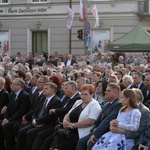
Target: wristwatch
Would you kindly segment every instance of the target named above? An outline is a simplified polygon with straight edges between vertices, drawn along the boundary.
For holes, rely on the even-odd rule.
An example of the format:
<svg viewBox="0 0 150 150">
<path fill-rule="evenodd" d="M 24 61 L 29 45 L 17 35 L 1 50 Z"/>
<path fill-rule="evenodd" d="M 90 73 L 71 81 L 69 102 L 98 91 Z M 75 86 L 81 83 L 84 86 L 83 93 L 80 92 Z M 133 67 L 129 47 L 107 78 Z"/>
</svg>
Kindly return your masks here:
<svg viewBox="0 0 150 150">
<path fill-rule="evenodd" d="M 73 122 L 72 125 L 72 129 L 76 128 L 75 127 Z"/>
</svg>

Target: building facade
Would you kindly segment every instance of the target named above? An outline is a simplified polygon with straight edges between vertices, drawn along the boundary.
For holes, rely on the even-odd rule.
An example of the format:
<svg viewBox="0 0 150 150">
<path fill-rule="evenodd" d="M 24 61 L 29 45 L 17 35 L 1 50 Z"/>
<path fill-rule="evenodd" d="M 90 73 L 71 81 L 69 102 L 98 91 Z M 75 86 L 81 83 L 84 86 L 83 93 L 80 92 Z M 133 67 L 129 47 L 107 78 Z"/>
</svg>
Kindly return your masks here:
<svg viewBox="0 0 150 150">
<path fill-rule="evenodd" d="M 32 53 L 40 53 L 45 52 L 49 54 L 53 54 L 56 50 L 60 54 L 64 54 L 71 53 L 75 55 L 85 54 L 88 50 L 93 51 L 97 51 L 97 49 L 107 50 L 107 43 L 116 39 L 122 36 L 139 24 L 143 26 L 149 30 L 150 21 L 149 16 L 148 4 L 148 0 L 144 1 L 130 0 L 82 0 L 85 7 L 87 13 L 86 17 L 88 21 L 85 23 L 79 21 L 79 12 L 80 0 L 15 0 L 0 0 L 0 54 L 4 51 L 10 55 L 14 55 L 18 52 L 21 52 L 24 56 L 31 52 Z M 67 29 L 66 25 L 67 15 L 67 7 L 70 7 L 70 5 L 75 13 L 73 22 L 71 30 Z M 85 36 L 85 40 L 79 40 L 77 37 L 77 31 L 86 28 L 87 22 L 90 24 L 90 32 L 86 38 Z M 95 18 L 91 12 L 94 4 L 96 4 L 99 16 L 100 22 L 100 26 L 94 27 L 95 22 Z"/>
</svg>

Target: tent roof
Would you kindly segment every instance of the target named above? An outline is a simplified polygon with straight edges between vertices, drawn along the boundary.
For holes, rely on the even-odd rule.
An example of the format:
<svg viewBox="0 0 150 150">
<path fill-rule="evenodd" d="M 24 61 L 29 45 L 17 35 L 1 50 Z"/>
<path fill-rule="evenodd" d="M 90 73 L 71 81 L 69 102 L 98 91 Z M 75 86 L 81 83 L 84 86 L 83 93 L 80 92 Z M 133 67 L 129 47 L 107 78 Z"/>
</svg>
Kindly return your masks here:
<svg viewBox="0 0 150 150">
<path fill-rule="evenodd" d="M 149 52 L 150 50 L 150 34 L 142 27 L 138 25 L 139 26 L 137 26 L 129 32 L 120 38 L 114 41 L 109 43 L 108 46 L 108 50 L 116 52 Z"/>
</svg>

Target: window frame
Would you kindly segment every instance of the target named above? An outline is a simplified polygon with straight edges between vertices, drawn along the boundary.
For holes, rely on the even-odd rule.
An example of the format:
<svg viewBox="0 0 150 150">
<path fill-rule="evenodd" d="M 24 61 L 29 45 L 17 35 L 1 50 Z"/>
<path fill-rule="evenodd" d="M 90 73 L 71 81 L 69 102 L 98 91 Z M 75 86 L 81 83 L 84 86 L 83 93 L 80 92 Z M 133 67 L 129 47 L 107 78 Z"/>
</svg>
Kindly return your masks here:
<svg viewBox="0 0 150 150">
<path fill-rule="evenodd" d="M 0 4 L 8 4 L 9 2 L 9 0 L 6 1 L 8 2 L 1 2 L 4 0 L 0 0 Z"/>
<path fill-rule="evenodd" d="M 31 0 L 32 3 L 48 3 L 50 1 L 48 0 L 44 1 L 38 0 L 40 2 L 34 2 L 34 0 Z"/>
</svg>

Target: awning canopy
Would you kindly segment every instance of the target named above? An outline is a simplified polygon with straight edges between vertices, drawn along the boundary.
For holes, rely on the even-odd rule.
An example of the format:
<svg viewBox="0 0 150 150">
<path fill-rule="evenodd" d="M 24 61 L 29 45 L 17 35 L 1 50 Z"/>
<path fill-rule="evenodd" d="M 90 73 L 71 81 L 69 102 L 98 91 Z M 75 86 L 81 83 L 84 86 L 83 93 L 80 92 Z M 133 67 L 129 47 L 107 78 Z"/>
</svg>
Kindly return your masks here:
<svg viewBox="0 0 150 150">
<path fill-rule="evenodd" d="M 139 26 L 137 26 L 129 32 L 120 38 L 114 41 L 109 43 L 108 46 L 108 50 L 115 52 L 150 52 L 150 34 L 142 27 L 138 25 Z"/>
</svg>

